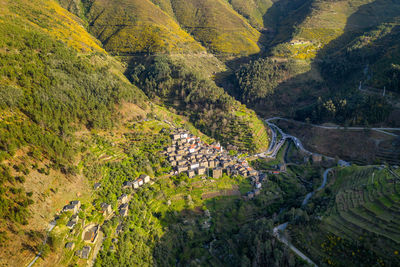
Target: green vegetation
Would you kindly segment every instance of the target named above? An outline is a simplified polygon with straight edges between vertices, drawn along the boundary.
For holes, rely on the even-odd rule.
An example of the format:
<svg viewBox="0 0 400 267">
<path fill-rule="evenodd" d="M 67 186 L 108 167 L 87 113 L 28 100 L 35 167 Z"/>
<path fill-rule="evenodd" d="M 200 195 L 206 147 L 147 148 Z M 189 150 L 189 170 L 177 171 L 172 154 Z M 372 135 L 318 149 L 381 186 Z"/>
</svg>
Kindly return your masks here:
<svg viewBox="0 0 400 267">
<path fill-rule="evenodd" d="M 239 0 L 230 0 L 228 1 L 236 11 L 249 21 L 250 24 L 257 29 L 263 29 L 265 24 L 264 21 L 264 17 L 268 9 L 273 5 L 273 1 L 269 0 L 257 0 L 253 1 Z"/>
<path fill-rule="evenodd" d="M 260 51 L 258 44 L 261 34 L 248 24 L 245 19 L 240 16 L 223 0 L 207 0 L 200 2 L 193 0 L 171 0 L 174 9 L 176 18 L 182 26 L 188 32 L 212 52 L 216 53 L 241 54 L 254 54 Z"/>
<path fill-rule="evenodd" d="M 56 164 L 63 163 L 71 159 L 73 152 L 73 147 L 71 146 L 72 134 L 78 123 L 89 128 L 110 128 L 113 124 L 114 106 L 123 99 L 128 100 L 141 99 L 138 90 L 122 81 L 110 73 L 109 67 L 95 67 L 90 63 L 91 57 L 77 55 L 75 51 L 67 48 L 61 43 L 55 41 L 40 32 L 22 29 L 21 21 L 0 24 L 0 31 L 1 37 L 0 45 L 10 52 L 2 52 L 0 61 L 2 82 L 0 101 L 4 119 L 1 123 L 1 146 L 2 154 L 7 153 L 11 157 L 17 148 L 28 145 L 32 145 L 40 151 L 47 153 Z"/>
<path fill-rule="evenodd" d="M 260 59 L 245 65 L 242 65 L 240 69 L 236 72 L 235 77 L 238 83 L 239 94 L 243 102 L 255 102 L 261 99 L 265 98 L 274 93 L 274 90 L 277 86 L 290 72 L 290 63 L 279 64 L 270 59 Z"/>
<path fill-rule="evenodd" d="M 386 120 L 392 110 L 392 106 L 382 97 L 378 96 L 364 96 L 359 93 L 353 93 L 355 94 L 341 95 L 335 95 L 331 97 L 321 98 L 313 105 L 297 111 L 295 117 L 297 119 L 304 120 L 309 120 L 314 123 L 322 123 L 326 121 L 331 121 L 346 125 L 369 125 L 378 123 Z"/>
<path fill-rule="evenodd" d="M 375 167 L 349 167 L 336 172 L 334 182 L 313 200 L 306 209 L 311 216 L 311 223 L 307 225 L 301 224 L 294 226 L 292 235 L 297 244 L 311 255 L 315 255 L 316 260 L 333 265 L 343 265 L 351 263 L 366 266 L 373 264 L 385 265 L 390 264 L 399 264 L 399 258 L 396 252 L 400 239 L 400 226 L 397 218 L 398 214 L 396 210 L 399 204 L 399 190 L 397 180 L 387 169 L 379 169 Z M 321 215 L 323 220 L 317 220 Z"/>
<path fill-rule="evenodd" d="M 9 167 L 0 164 L 0 184 L 1 188 L 0 193 L 0 218 L 5 219 L 18 224 L 28 224 L 27 220 L 29 213 L 27 207 L 34 202 L 30 199 L 30 194 L 27 193 L 17 185 L 24 182 L 23 176 L 13 177 L 10 173 Z M 7 238 L 7 234 L 3 232 L 2 238 Z M 19 166 L 15 166 L 16 168 Z"/>
<path fill-rule="evenodd" d="M 277 174 L 268 174 L 253 199 L 249 193 L 255 187 L 253 179 L 224 174 L 220 179 L 199 176 L 189 179 L 186 174 L 171 175 L 172 168 L 162 152 L 170 143 L 171 124 L 185 128 L 208 143 L 219 141 L 238 157 L 267 149 L 269 142 L 267 128 L 258 115 L 237 100 L 256 108 L 262 115 L 282 114 L 315 123 L 333 122 L 345 125 L 373 125 L 383 123 L 398 123 L 398 94 L 400 90 L 400 4 L 392 0 L 251 0 L 58 0 L 0 0 L 0 247 L 0 265 L 13 266 L 26 265 L 38 252 L 42 252 L 38 265 L 83 265 L 88 263 L 75 255 L 75 251 L 90 245 L 89 261 L 94 260 L 96 266 L 302 266 L 306 265 L 272 236 L 273 226 L 289 221 L 290 241 L 320 265 L 400 265 L 398 248 L 400 241 L 400 197 L 398 179 L 388 168 L 354 166 L 334 169 L 325 188 L 315 193 L 306 206 L 300 206 L 305 195 L 321 184 L 324 163 L 311 165 L 293 145 L 285 144 L 274 161 L 256 160 L 250 163 L 258 170 L 271 170 L 284 163 L 288 171 Z M 70 229 L 66 225 L 73 214 L 60 212 L 64 204 L 76 199 L 82 202 L 78 223 Z M 104 240 L 96 244 L 87 244 L 82 239 L 85 226 L 100 225 Z M 141 174 L 150 174 L 152 181 L 136 190 L 124 188 L 122 183 L 135 180 Z M 118 198 L 124 193 L 129 194 L 128 217 L 120 217 Z M 105 202 L 111 204 L 114 214 L 104 216 L 100 205 Z M 47 238 L 46 226 L 58 215 L 57 225 Z M 380 156 L 384 159 L 398 155 L 389 151 L 385 142 Z M 65 242 L 74 242 L 75 249 L 65 249 Z M 103 247 L 95 258 L 96 246 Z M 364 90 L 357 90 L 360 81 Z M 388 95 L 381 96 L 383 87 Z M 92 189 L 96 182 L 101 187 Z"/>
<path fill-rule="evenodd" d="M 159 55 L 153 58 L 151 63 L 146 63 L 147 67 L 140 63 L 132 64 L 131 70 L 129 76 L 131 80 L 144 90 L 144 91 L 151 99 L 158 98 L 168 105 L 174 108 L 181 114 L 190 118 L 190 121 L 199 129 L 206 134 L 220 141 L 225 145 L 230 144 L 244 150 L 253 151 L 259 151 L 267 147 L 268 143 L 268 137 L 266 128 L 253 112 L 241 105 L 230 96 L 221 88 L 216 86 L 214 82 L 208 79 L 201 78 L 201 76 L 194 72 L 186 69 L 185 65 L 174 63 L 167 56 Z"/>
<path fill-rule="evenodd" d="M 230 177 L 225 175 L 219 179 L 197 177 L 190 179 L 184 173 L 174 177 L 158 176 L 152 185 L 143 187 L 133 193 L 130 205 L 129 215 L 121 222 L 124 230 L 118 235 L 114 234 L 118 223 L 112 219 L 102 227 L 107 236 L 102 250 L 96 260 L 95 266 L 115 266 L 160 265 L 164 266 L 193 264 L 225 266 L 229 265 L 242 266 L 273 264 L 282 265 L 303 266 L 304 264 L 282 247 L 280 243 L 275 242 L 271 232 L 274 223 L 285 217 L 275 216 L 282 207 L 293 205 L 303 193 L 303 188 L 293 176 L 289 175 L 284 177 L 276 176 L 263 182 L 265 189 L 252 201 L 244 201 L 240 195 L 250 189 L 249 180 L 242 177 Z M 116 196 L 125 191 L 121 188 L 122 181 L 131 180 L 145 167 L 132 161 L 123 161 L 110 165 L 105 165 L 106 173 L 102 181 L 104 188 L 99 193 L 99 198 L 96 202 L 107 200 L 115 203 Z M 160 173 L 168 170 L 157 164 L 148 163 L 146 172 Z M 142 147 L 141 151 L 145 153 L 149 152 L 154 155 L 162 148 L 157 140 L 151 149 Z M 135 147 L 148 146 L 143 140 L 135 143 Z M 168 137 L 161 134 L 161 140 L 167 141 Z M 132 134 L 140 133 L 141 129 L 137 128 Z M 118 242 L 111 242 L 112 238 L 118 238 Z M 150 134 L 149 138 L 158 138 Z M 253 246 L 252 250 L 245 249 Z"/>
<path fill-rule="evenodd" d="M 106 50 L 114 54 L 123 54 L 127 55 L 135 53 L 150 53 L 159 52 L 174 53 L 203 52 L 206 50 L 178 25 L 174 19 L 169 16 L 149 0 L 127 0 L 121 1 L 103 0 L 90 2 L 87 13 L 87 17 L 90 32 L 102 42 Z"/>
<path fill-rule="evenodd" d="M 397 111 L 393 99 L 397 99 L 400 52 L 397 40 L 399 39 L 399 4 L 389 0 L 375 1 L 362 0 L 346 1 L 322 1 L 303 1 L 301 5 L 294 3 L 288 9 L 289 16 L 284 16 L 281 22 L 275 24 L 276 34 L 271 42 L 272 46 L 266 54 L 255 60 L 238 68 L 234 82 L 234 95 L 261 113 L 268 113 L 277 111 L 302 120 L 308 119 L 314 123 L 333 122 L 345 125 L 371 125 L 383 122 L 394 124 L 399 122 L 392 118 Z M 268 9 L 267 13 L 273 13 L 275 8 L 287 5 L 284 0 Z M 366 92 L 358 91 L 360 80 Z M 387 90 L 386 97 L 382 97 L 383 87 Z M 264 112 L 267 107 L 270 112 Z"/>
</svg>

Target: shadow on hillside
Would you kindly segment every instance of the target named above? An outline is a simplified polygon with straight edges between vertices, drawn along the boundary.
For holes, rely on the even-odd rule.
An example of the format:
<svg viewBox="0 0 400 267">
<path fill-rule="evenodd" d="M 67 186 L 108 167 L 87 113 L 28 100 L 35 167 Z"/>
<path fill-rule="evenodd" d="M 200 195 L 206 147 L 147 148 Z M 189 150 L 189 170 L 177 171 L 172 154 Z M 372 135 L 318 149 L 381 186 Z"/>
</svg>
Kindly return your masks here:
<svg viewBox="0 0 400 267">
<path fill-rule="evenodd" d="M 281 0 L 279 1 L 274 1 L 273 5 L 269 8 L 263 17 L 265 30 L 273 37 L 269 44 L 270 46 L 284 42 L 289 41 L 295 30 L 295 25 L 299 24 L 305 19 L 312 4 L 313 0 Z"/>
<path fill-rule="evenodd" d="M 157 266 L 250 266 L 252 262 L 258 266 L 267 266 L 273 263 L 279 263 L 275 266 L 288 266 L 290 256 L 286 248 L 282 247 L 280 243 L 276 242 L 271 234 L 273 226 L 279 219 L 273 215 L 278 213 L 282 205 L 269 204 L 265 203 L 265 197 L 261 193 L 255 200 L 245 201 L 240 196 L 222 197 L 216 197 L 205 200 L 203 207 L 187 208 L 179 212 L 169 211 L 162 218 L 162 225 L 168 225 L 166 232 L 154 247 L 153 256 Z M 257 242 L 268 244 L 264 249 L 248 249 L 258 244 Z M 243 254 L 251 261 L 243 263 Z M 280 252 L 278 256 L 276 249 Z"/>
<path fill-rule="evenodd" d="M 283 81 L 276 87 L 273 95 L 251 103 L 245 103 L 251 108 L 255 109 L 259 115 L 266 117 L 277 115 L 295 117 L 305 120 L 308 111 L 297 114 L 299 109 L 308 110 L 313 108 L 320 96 L 350 95 L 350 100 L 356 102 L 361 98 L 357 89 L 359 85 L 353 81 L 362 79 L 367 79 L 363 73 L 369 62 L 379 60 L 387 51 L 376 48 L 389 43 L 395 45 L 399 35 L 396 28 L 389 33 L 366 45 L 350 51 L 346 50 L 347 46 L 356 38 L 362 36 L 366 31 L 378 28 L 382 23 L 386 23 L 391 21 L 400 14 L 400 5 L 391 0 L 376 0 L 376 1 L 360 6 L 358 10 L 348 18 L 343 34 L 326 45 L 323 49 L 319 50 L 309 70 Z M 312 1 L 307 1 L 300 5 L 301 1 L 296 1 L 299 4 L 297 14 L 288 13 L 289 19 L 278 25 L 278 30 L 275 34 L 273 45 L 289 40 L 295 31 L 296 25 L 306 18 L 307 11 L 311 7 Z M 224 87 L 226 91 L 240 100 L 240 92 L 231 71 L 229 79 L 219 85 Z M 284 2 L 279 1 L 272 6 L 265 16 L 277 16 Z M 347 80 L 354 82 L 344 85 L 344 89 L 339 87 L 337 82 Z M 238 68 L 233 60 L 227 64 Z M 342 62 L 338 62 L 337 56 L 341 56 Z M 300 21 L 295 21 L 296 14 Z M 228 74 L 220 74 L 226 77 Z M 392 122 L 393 125 L 400 122 Z M 337 64 L 332 66 L 326 64 Z M 334 69 L 335 73 L 330 70 Z"/>
<path fill-rule="evenodd" d="M 264 29 L 262 30 L 262 34 L 258 42 L 258 45 L 261 49 L 260 53 L 253 55 L 249 55 L 232 59 L 225 62 L 229 70 L 215 74 L 215 81 L 217 85 L 224 88 L 228 93 L 239 101 L 241 101 L 240 95 L 237 84 L 235 82 L 234 72 L 239 69 L 241 65 L 245 64 L 258 59 L 268 57 L 271 53 L 271 49 L 276 45 L 290 40 L 296 29 L 296 25 L 303 21 L 306 17 L 311 6 L 313 0 L 282 0 L 278 1 L 274 1 L 272 5 L 263 16 L 264 24 Z M 256 107 L 248 103 L 244 103 L 255 109 Z"/>
</svg>

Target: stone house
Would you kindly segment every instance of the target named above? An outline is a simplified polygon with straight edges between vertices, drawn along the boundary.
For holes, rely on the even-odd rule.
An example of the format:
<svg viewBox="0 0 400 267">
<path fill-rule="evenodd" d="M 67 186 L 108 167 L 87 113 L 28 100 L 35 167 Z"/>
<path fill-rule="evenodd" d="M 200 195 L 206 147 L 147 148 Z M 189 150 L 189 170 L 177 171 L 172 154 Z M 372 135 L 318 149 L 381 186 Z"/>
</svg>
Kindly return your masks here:
<svg viewBox="0 0 400 267">
<path fill-rule="evenodd" d="M 106 217 L 113 213 L 113 211 L 111 205 L 106 203 L 101 203 L 101 205 L 100 205 L 103 215 Z"/>
<path fill-rule="evenodd" d="M 139 176 L 139 179 L 142 179 L 144 183 L 149 183 L 150 181 L 150 176 L 145 174 L 143 174 Z"/>
<path fill-rule="evenodd" d="M 205 167 L 201 167 L 197 169 L 198 176 L 199 175 L 204 175 L 206 172 L 206 168 Z"/>
<path fill-rule="evenodd" d="M 195 176 L 195 172 L 192 168 L 191 170 L 189 170 L 188 169 L 187 174 L 189 178 L 193 178 Z"/>
<path fill-rule="evenodd" d="M 214 168 L 212 171 L 212 177 L 216 179 L 221 178 L 222 176 L 222 168 Z"/>
<path fill-rule="evenodd" d="M 118 202 L 124 204 L 128 202 L 128 196 L 125 194 L 123 194 L 118 198 Z"/>
</svg>

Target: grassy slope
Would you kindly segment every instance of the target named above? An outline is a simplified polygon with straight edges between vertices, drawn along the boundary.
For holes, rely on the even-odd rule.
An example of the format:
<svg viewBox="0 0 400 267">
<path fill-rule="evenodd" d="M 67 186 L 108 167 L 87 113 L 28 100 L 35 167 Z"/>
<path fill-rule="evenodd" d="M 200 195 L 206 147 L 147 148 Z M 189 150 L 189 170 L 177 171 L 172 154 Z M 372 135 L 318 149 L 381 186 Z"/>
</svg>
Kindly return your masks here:
<svg viewBox="0 0 400 267">
<path fill-rule="evenodd" d="M 0 14 L 0 32 L 4 46 L 0 51 L 0 58 L 13 68 L 4 69 L 0 76 L 1 85 L 7 85 L 22 90 L 23 94 L 42 89 L 44 94 L 59 100 L 57 93 L 64 93 L 64 101 L 69 98 L 65 95 L 75 96 L 72 92 L 79 93 L 83 90 L 87 90 L 88 98 L 95 96 L 101 98 L 104 92 L 90 92 L 94 88 L 101 88 L 103 83 L 112 82 L 105 87 L 116 86 L 136 95 L 131 102 L 125 101 L 118 102 L 115 109 L 110 106 L 110 114 L 114 114 L 113 125 L 118 126 L 125 122 L 139 119 L 151 113 L 159 117 L 182 125 L 198 135 L 203 136 L 186 119 L 171 113 L 157 106 L 149 107 L 141 92 L 130 84 L 122 73 L 124 69 L 119 62 L 108 56 L 93 37 L 85 31 L 81 25 L 82 21 L 63 9 L 55 1 L 35 1 L 21 0 L 17 1 L 1 1 Z M 69 125 L 67 137 L 70 147 L 68 159 L 64 159 L 53 145 L 63 143 L 63 134 L 56 132 L 51 124 L 58 125 L 59 115 L 39 122 L 26 114 L 26 110 L 19 109 L 19 103 L 11 103 L 9 98 L 1 99 L 1 134 L 5 134 L 12 127 L 21 135 L 17 138 L 27 139 L 12 149 L 2 147 L 1 154 L 6 160 L 2 162 L 11 169 L 11 177 L 23 175 L 25 180 L 21 185 L 11 180 L 2 185 L 5 191 L 5 198 L 18 204 L 16 198 L 8 191 L 12 188 L 22 189 L 22 194 L 31 191 L 33 204 L 28 206 L 27 225 L 22 225 L 9 220 L 2 221 L 0 228 L 0 238 L 7 247 L 2 247 L 0 264 L 15 266 L 25 264 L 32 259 L 37 252 L 44 236 L 47 225 L 57 211 L 70 200 L 78 198 L 89 207 L 93 199 L 91 187 L 93 182 L 81 174 L 90 164 L 82 164 L 83 154 L 89 154 L 95 163 L 117 162 L 127 158 L 119 147 L 105 147 L 103 143 L 96 141 L 99 135 L 108 137 L 117 143 L 121 143 L 122 134 L 129 129 L 122 128 L 95 128 L 90 131 L 84 127 L 85 122 L 65 116 L 63 124 Z M 59 260 L 64 260 L 62 250 L 63 244 L 57 237 L 66 233 L 67 229 L 61 228 L 55 231 L 53 250 L 48 251 L 45 261 L 40 265 L 49 266 Z M 29 133 L 18 123 L 26 121 L 26 127 L 41 131 L 41 135 L 54 138 L 53 144 L 39 144 L 28 137 Z M 267 146 L 265 129 L 252 112 L 250 117 L 245 116 L 244 120 L 252 124 L 258 129 L 256 133 L 260 146 Z M 39 83 L 43 73 L 35 73 L 36 69 L 29 66 L 33 65 L 39 68 L 47 66 L 46 75 L 53 80 L 53 91 L 45 88 Z M 66 174 L 64 170 L 54 165 L 53 160 L 65 160 L 61 163 L 76 170 Z M 20 61 L 17 55 L 33 49 L 37 52 L 30 57 Z M 24 175 L 17 169 L 11 167 L 18 164 L 27 169 L 28 173 Z M 54 53 L 46 52 L 56 46 L 61 52 Z M 29 72 L 33 76 L 28 79 L 21 81 Z M 99 84 L 92 83 L 91 78 L 99 79 Z M 89 208 L 86 212 L 89 217 L 93 209 Z M 31 38 L 36 39 L 40 43 L 31 43 Z M 82 68 L 83 72 L 76 74 L 77 68 Z M 95 117 L 102 118 L 108 114 L 100 114 Z M 95 176 L 95 181 L 101 176 L 101 172 Z M 102 220 L 95 215 L 93 221 Z M 43 115 L 49 115 L 49 111 L 44 110 Z M 40 47 L 42 40 L 47 47 Z M 96 108 L 89 113 L 96 114 Z M 30 89 L 30 80 L 34 81 Z M 204 140 L 213 141 L 204 136 Z M 46 60 L 51 59 L 50 65 Z M 137 102 L 140 106 L 136 105 L 132 102 Z M 56 62 L 65 63 L 60 65 Z M 49 128 L 44 127 L 49 124 Z"/>
<path fill-rule="evenodd" d="M 106 50 L 116 54 L 119 53 L 127 54 L 145 52 L 168 52 L 179 53 L 202 52 L 206 50 L 187 33 L 181 29 L 177 23 L 165 12 L 150 1 L 129 0 L 119 1 L 101 0 L 93 3 L 88 14 L 88 19 L 90 27 L 90 31 L 103 43 Z"/>
<path fill-rule="evenodd" d="M 28 27 L 32 27 L 39 28 L 50 35 L 65 42 L 68 45 L 82 52 L 90 52 L 95 51 L 104 52 L 99 42 L 84 29 L 81 23 L 82 21 L 62 8 L 54 1 L 40 1 L 36 0 L 30 1 L 18 0 L 16 1 L 4 1 L 4 9 L 1 10 L 2 20 L 7 18 L 4 16 L 11 15 L 16 16 L 26 21 Z"/>
<path fill-rule="evenodd" d="M 79 132 L 74 133 L 78 128 L 87 131 L 80 120 L 73 117 L 74 112 L 83 114 L 81 108 L 73 105 L 71 100 L 77 102 L 84 98 L 80 93 L 92 86 L 100 89 L 102 83 L 110 82 L 115 86 L 122 86 L 136 93 L 138 101 L 143 94 L 132 86 L 122 74 L 120 63 L 109 57 L 99 45 L 98 41 L 85 31 L 79 19 L 60 7 L 55 1 L 22 1 L 1 1 L 0 16 L 1 64 L 6 64 L 7 68 L 2 65 L 0 77 L 1 99 L 1 122 L 0 129 L 2 145 L 0 153 L 2 166 L 9 168 L 11 177 L 22 177 L 23 181 L 17 182 L 12 178 L 5 180 L 1 177 L 2 197 L 1 201 L 9 201 L 9 209 L 23 205 L 23 201 L 32 201 L 26 214 L 2 210 L 2 217 L 0 225 L 1 243 L 0 265 L 9 266 L 24 265 L 33 258 L 42 241 L 48 224 L 55 214 L 69 201 L 78 197 L 85 203 L 91 203 L 91 187 L 86 177 L 78 173 L 67 173 L 55 165 L 57 161 L 73 167 L 80 158 L 77 148 L 86 146 L 79 141 Z M 58 105 L 58 111 L 43 108 L 43 114 L 36 113 L 32 115 L 28 111 L 36 108 L 34 103 L 28 101 L 21 105 L 30 95 L 34 97 L 39 92 L 50 102 L 62 101 L 65 105 Z M 68 110 L 69 105 L 75 109 L 69 116 L 62 115 L 64 122 L 64 134 L 59 134 L 52 126 L 59 124 L 61 110 Z M 7 99 L 6 93 L 12 96 L 12 92 L 20 92 L 19 98 Z M 88 101 L 99 101 L 88 91 L 86 96 Z M 43 75 L 52 80 L 51 89 L 47 87 Z M 120 117 L 114 109 L 114 119 L 117 124 Z M 142 109 L 136 106 L 130 113 L 136 113 Z M 98 91 L 96 97 L 105 97 L 104 92 Z M 24 166 L 22 170 L 12 166 Z M 78 75 L 75 68 L 81 68 Z M 4 141 L 10 145 L 4 147 Z M 92 104 L 85 103 L 87 108 Z M 108 89 L 113 87 L 108 83 Z M 96 108 L 90 112 L 96 113 Z M 53 113 L 54 117 L 48 118 Z"/>
<path fill-rule="evenodd" d="M 191 1 L 173 0 L 172 3 L 176 17 L 180 24 L 199 41 L 210 50 L 217 53 L 227 53 L 240 54 L 238 53 L 253 54 L 259 52 L 258 42 L 260 37 L 260 33 L 248 24 L 245 19 L 236 13 L 229 4 L 221 0 Z"/>
<path fill-rule="evenodd" d="M 317 56 L 321 57 L 325 53 L 345 51 L 347 47 L 359 41 L 357 36 L 362 36 L 362 32 L 368 32 L 385 22 L 392 21 L 398 14 L 399 6 L 392 1 L 352 0 L 354 1 L 317 1 L 313 3 L 312 8 L 304 20 L 300 22 L 290 41 L 277 46 L 284 49 L 274 54 L 279 57 L 296 59 L 299 64 L 307 64 Z M 374 40 L 369 40 L 368 45 L 373 45 Z"/>
<path fill-rule="evenodd" d="M 270 0 L 230 0 L 228 1 L 237 12 L 247 19 L 252 26 L 258 29 L 264 28 L 264 16 L 267 11 L 274 3 Z"/>
</svg>

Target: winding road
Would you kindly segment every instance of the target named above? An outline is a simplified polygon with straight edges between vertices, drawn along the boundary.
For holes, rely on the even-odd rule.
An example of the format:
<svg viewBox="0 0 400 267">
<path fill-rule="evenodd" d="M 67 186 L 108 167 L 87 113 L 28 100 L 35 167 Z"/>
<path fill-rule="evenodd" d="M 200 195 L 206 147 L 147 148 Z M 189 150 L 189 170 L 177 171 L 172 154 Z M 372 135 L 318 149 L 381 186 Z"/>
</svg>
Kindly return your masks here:
<svg viewBox="0 0 400 267">
<path fill-rule="evenodd" d="M 271 122 L 271 121 L 280 119 L 287 120 L 279 117 L 275 117 L 265 120 L 265 121 L 270 128 L 272 132 L 272 139 L 269 147 L 267 151 L 256 155 L 255 156 L 263 158 L 275 158 L 281 147 L 282 147 L 286 140 L 291 139 L 299 150 L 306 154 L 311 155 L 315 153 L 306 150 L 300 140 L 296 137 L 285 133 L 276 125 Z M 297 255 L 308 263 L 313 266 L 318 266 L 313 261 L 298 249 L 290 243 L 282 233 L 283 233 L 287 226 L 288 222 L 282 224 L 277 226 L 273 230 L 273 235 L 281 242 L 287 246 Z M 311 198 L 315 193 L 321 190 L 326 187 L 329 172 L 333 169 L 331 168 L 325 170 L 323 174 L 323 178 L 321 186 L 314 191 L 307 194 L 302 202 L 301 206 L 305 206 Z M 341 160 L 340 160 L 338 165 L 345 166 L 349 166 L 351 163 Z M 339 127 L 319 126 L 314 126 L 317 127 L 332 129 L 336 129 Z M 277 132 L 279 132 L 282 137 L 278 142 L 277 138 Z M 324 157 L 329 159 L 333 159 L 332 157 L 324 156 Z"/>
<path fill-rule="evenodd" d="M 302 203 L 302 207 L 303 206 L 307 205 L 308 202 L 311 197 L 317 192 L 323 189 L 326 185 L 327 181 L 327 177 L 329 173 L 332 169 L 333 168 L 326 169 L 323 175 L 323 181 L 320 187 L 313 192 L 308 193 Z"/>
<path fill-rule="evenodd" d="M 308 123 L 291 119 L 284 118 L 280 117 L 274 117 L 266 120 L 267 124 L 271 121 L 281 120 L 295 123 L 314 127 L 323 129 L 340 130 L 358 130 L 356 131 L 363 130 L 371 130 L 383 133 L 388 135 L 395 136 L 400 136 L 397 134 L 391 133 L 385 131 L 400 131 L 400 128 L 384 127 L 371 127 L 373 128 L 365 127 L 353 127 L 333 126 L 325 126 L 316 124 Z"/>
</svg>

